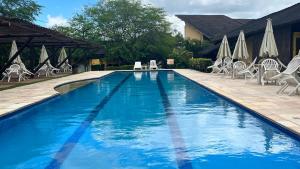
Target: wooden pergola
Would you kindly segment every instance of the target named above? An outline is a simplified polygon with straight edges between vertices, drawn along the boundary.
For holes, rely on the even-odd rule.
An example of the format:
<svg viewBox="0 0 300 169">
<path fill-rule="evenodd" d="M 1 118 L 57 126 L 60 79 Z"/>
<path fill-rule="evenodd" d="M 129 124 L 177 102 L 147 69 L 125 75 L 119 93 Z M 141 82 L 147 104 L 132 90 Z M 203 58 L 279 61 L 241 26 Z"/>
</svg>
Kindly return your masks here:
<svg viewBox="0 0 300 169">
<path fill-rule="evenodd" d="M 44 62 L 40 64 L 33 70 L 33 74 L 48 61 L 47 60 L 55 56 L 58 50 L 63 47 L 68 48 L 68 53 L 69 51 L 68 57 L 62 62 L 55 66 L 60 67 L 67 59 L 71 57 L 74 52 L 78 49 L 82 49 L 87 50 L 91 52 L 96 55 L 101 51 L 103 51 L 103 49 L 100 45 L 68 37 L 56 31 L 46 28 L 37 25 L 27 21 L 15 18 L 0 17 L 0 44 L 11 44 L 14 39 L 19 46 L 18 50 L 0 69 L 0 77 L 4 71 L 8 68 L 16 57 L 23 52 L 25 48 L 32 49 L 36 47 L 41 47 L 44 45 L 52 50 L 52 51 L 48 58 Z"/>
</svg>

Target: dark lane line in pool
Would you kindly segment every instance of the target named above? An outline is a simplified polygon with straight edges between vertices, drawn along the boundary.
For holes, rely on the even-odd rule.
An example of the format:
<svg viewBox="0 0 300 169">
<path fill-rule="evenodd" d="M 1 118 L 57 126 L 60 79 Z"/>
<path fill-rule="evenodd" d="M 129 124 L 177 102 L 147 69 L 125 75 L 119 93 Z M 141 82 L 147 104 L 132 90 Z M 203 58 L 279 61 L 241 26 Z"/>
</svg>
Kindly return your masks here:
<svg viewBox="0 0 300 169">
<path fill-rule="evenodd" d="M 65 160 L 71 152 L 78 142 L 79 140 L 85 132 L 88 127 L 89 127 L 91 123 L 97 116 L 100 112 L 100 111 L 108 102 L 111 98 L 120 88 L 130 77 L 133 74 L 130 74 L 124 78 L 117 86 L 113 88 L 108 95 L 104 97 L 98 105 L 92 110 L 88 116 L 67 140 L 56 154 L 52 161 L 50 162 L 48 166 L 45 167 L 45 169 L 59 169 Z"/>
<path fill-rule="evenodd" d="M 193 167 L 191 161 L 186 152 L 188 152 L 187 151 L 184 140 L 181 133 L 176 117 L 176 115 L 171 107 L 171 103 L 170 102 L 167 94 L 160 79 L 159 74 L 157 78 L 157 83 L 162 99 L 162 101 L 167 118 L 167 122 L 170 129 L 170 134 L 172 139 L 173 145 L 175 148 L 176 157 L 177 165 L 179 169 L 193 169 Z"/>
</svg>

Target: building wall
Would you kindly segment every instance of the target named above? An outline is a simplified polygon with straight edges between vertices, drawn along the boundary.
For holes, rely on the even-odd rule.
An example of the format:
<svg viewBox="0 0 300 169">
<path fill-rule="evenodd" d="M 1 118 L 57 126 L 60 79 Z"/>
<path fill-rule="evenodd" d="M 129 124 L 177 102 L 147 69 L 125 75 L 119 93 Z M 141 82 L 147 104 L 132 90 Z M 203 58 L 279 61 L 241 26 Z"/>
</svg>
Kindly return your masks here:
<svg viewBox="0 0 300 169">
<path fill-rule="evenodd" d="M 186 23 L 185 26 L 185 39 L 196 40 L 204 41 L 203 40 L 204 38 L 202 33 L 196 29 L 196 28 L 191 25 Z"/>
<path fill-rule="evenodd" d="M 279 54 L 279 58 L 283 63 L 288 64 L 289 62 L 292 58 L 292 33 L 291 26 L 288 25 L 288 26 L 283 27 L 274 29 L 274 34 L 278 50 Z M 246 37 L 247 44 L 250 44 L 246 46 L 248 46 L 249 54 L 253 55 L 252 56 L 252 58 L 254 58 L 259 56 L 259 52 L 263 37 L 264 33 L 265 32 L 261 32 L 249 37 Z"/>
</svg>

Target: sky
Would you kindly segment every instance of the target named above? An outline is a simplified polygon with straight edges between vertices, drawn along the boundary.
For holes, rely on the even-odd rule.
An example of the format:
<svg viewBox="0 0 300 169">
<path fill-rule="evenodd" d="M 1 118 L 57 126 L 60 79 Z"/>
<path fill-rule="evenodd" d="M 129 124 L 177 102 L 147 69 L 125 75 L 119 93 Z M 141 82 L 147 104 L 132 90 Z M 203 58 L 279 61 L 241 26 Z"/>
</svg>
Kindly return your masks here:
<svg viewBox="0 0 300 169">
<path fill-rule="evenodd" d="M 164 9 L 167 13 L 167 19 L 173 24 L 172 28 L 182 33 L 184 29 L 184 23 L 175 16 L 177 14 L 199 14 L 203 15 L 208 14 L 220 14 L 229 16 L 233 18 L 244 18 L 255 19 L 280 10 L 295 4 L 299 2 L 298 0 L 141 0 L 145 4 L 150 4 L 156 7 L 160 7 Z M 68 20 L 76 13 L 81 11 L 85 5 L 91 5 L 95 4 L 98 0 L 36 0 L 40 5 L 44 6 L 41 15 L 37 18 L 37 23 L 43 26 L 50 27 L 54 25 L 67 25 Z"/>
</svg>

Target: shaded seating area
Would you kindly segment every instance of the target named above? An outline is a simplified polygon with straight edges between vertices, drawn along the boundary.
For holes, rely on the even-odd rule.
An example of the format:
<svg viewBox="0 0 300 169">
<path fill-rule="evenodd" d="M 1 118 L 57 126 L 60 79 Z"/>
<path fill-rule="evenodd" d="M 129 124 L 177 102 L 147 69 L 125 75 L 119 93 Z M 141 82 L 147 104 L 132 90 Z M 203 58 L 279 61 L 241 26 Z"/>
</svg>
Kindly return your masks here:
<svg viewBox="0 0 300 169">
<path fill-rule="evenodd" d="M 53 76 L 58 73 L 68 73 L 72 72 L 72 67 L 89 55 L 97 55 L 97 52 L 104 49 L 98 44 L 92 43 L 81 40 L 71 38 L 56 31 L 39 26 L 24 20 L 13 18 L 0 17 L 0 51 L 2 55 L 0 59 L 0 76 L 3 81 L 10 81 L 13 79 L 16 81 L 22 81 L 31 78 L 35 78 L 43 76 Z M 76 53 L 77 58 L 73 58 L 73 53 Z M 81 59 L 77 59 L 79 54 Z"/>
<path fill-rule="evenodd" d="M 213 73 L 216 72 L 214 67 L 218 67 L 221 62 L 222 66 L 219 68 L 221 73 L 225 76 L 231 75 L 231 79 L 241 78 L 245 78 L 250 77 L 250 79 L 257 78 L 257 83 L 263 86 L 266 84 L 275 85 L 281 85 L 281 86 L 277 93 L 280 94 L 284 92 L 289 86 L 294 86 L 294 89 L 288 95 L 297 94 L 300 87 L 299 68 L 299 59 L 300 53 L 293 58 L 287 66 L 284 65 L 278 57 L 279 55 L 274 35 L 272 24 L 272 20 L 268 18 L 266 24 L 264 35 L 260 46 L 259 57 L 255 57 L 253 61 L 249 56 L 245 35 L 243 30 L 241 30 L 236 43 L 232 56 L 230 56 L 230 48 L 227 40 L 227 36 L 225 35 L 220 45 L 219 50 L 215 64 L 213 64 L 217 66 L 211 66 Z M 225 52 L 228 53 L 225 57 Z"/>
</svg>

